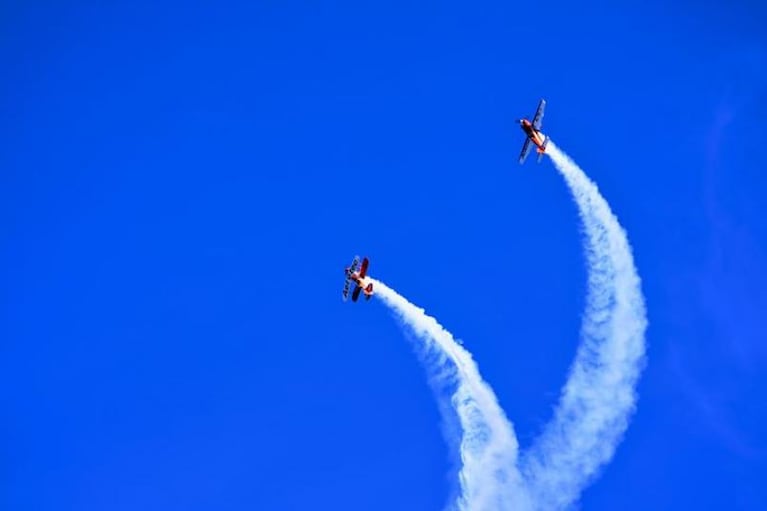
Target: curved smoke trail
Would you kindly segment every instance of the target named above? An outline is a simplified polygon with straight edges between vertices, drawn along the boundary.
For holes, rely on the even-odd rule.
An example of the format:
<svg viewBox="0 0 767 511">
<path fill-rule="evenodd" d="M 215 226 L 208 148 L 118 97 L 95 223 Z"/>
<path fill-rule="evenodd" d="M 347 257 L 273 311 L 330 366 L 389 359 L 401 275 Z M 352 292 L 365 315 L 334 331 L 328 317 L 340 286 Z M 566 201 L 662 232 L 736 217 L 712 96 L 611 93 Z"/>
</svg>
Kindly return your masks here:
<svg viewBox="0 0 767 511">
<path fill-rule="evenodd" d="M 635 408 L 635 386 L 644 363 L 644 333 L 647 325 L 644 301 L 630 246 L 624 231 L 597 187 L 576 164 L 550 142 L 546 152 L 567 183 L 577 204 L 585 232 L 584 242 L 589 274 L 587 304 L 581 332 L 582 341 L 553 418 L 535 444 L 524 454 L 520 464 L 531 497 L 539 509 L 563 509 L 572 503 L 601 467 L 610 460 L 627 427 L 629 418 Z"/>
<path fill-rule="evenodd" d="M 626 234 L 595 185 L 575 163 L 550 142 L 546 151 L 567 183 L 577 204 L 585 232 L 584 246 L 588 267 L 588 299 L 581 332 L 582 340 L 554 416 L 534 445 L 518 459 L 518 443 L 511 424 L 500 407 L 492 390 L 482 379 L 472 358 L 436 320 L 379 281 L 374 281 L 377 294 L 422 341 L 424 352 L 431 356 L 426 363 L 437 386 L 451 385 L 455 389 L 450 401 L 464 430 L 459 446 L 463 465 L 460 471 L 461 495 L 455 505 L 464 511 L 537 510 L 546 511 L 564 509 L 572 504 L 601 467 L 611 459 L 635 407 L 635 386 L 644 362 L 644 334 L 647 324 L 640 282 Z"/>
<path fill-rule="evenodd" d="M 455 504 L 458 509 L 467 510 L 531 509 L 517 465 L 518 443 L 511 424 L 500 407 L 492 390 L 481 378 L 476 364 L 469 353 L 454 340 L 453 336 L 432 317 L 381 282 L 373 280 L 377 296 L 387 304 L 423 343 L 422 348 L 429 357 L 425 357 L 432 378 L 439 387 L 449 386 L 454 389 L 450 402 L 458 417 L 463 433 L 460 443 L 460 452 L 463 465 L 460 470 L 461 495 Z"/>
</svg>

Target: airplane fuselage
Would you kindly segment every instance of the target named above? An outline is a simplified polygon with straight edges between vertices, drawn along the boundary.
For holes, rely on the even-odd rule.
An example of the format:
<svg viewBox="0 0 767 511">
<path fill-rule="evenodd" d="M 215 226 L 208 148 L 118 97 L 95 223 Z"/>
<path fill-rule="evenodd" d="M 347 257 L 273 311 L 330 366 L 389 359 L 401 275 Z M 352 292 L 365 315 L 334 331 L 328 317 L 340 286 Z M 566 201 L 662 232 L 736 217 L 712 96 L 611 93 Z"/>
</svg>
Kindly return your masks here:
<svg viewBox="0 0 767 511">
<path fill-rule="evenodd" d="M 542 153 L 545 148 L 544 144 L 545 140 L 544 135 L 539 131 L 534 128 L 531 122 L 526 119 L 522 119 L 520 122 L 520 126 L 530 140 L 538 147 L 538 151 Z"/>
<path fill-rule="evenodd" d="M 368 292 L 368 285 L 370 284 L 370 280 L 367 276 L 365 277 L 360 277 L 358 272 L 352 272 L 347 268 L 346 272 L 349 277 L 357 286 L 361 287 L 366 295 L 372 295 L 372 292 Z"/>
<path fill-rule="evenodd" d="M 542 133 L 533 127 L 532 123 L 526 119 L 522 119 L 519 124 L 522 129 L 530 140 L 532 140 L 534 145 L 538 146 L 538 151 L 542 151 L 544 148 L 543 144 L 546 140 Z"/>
</svg>

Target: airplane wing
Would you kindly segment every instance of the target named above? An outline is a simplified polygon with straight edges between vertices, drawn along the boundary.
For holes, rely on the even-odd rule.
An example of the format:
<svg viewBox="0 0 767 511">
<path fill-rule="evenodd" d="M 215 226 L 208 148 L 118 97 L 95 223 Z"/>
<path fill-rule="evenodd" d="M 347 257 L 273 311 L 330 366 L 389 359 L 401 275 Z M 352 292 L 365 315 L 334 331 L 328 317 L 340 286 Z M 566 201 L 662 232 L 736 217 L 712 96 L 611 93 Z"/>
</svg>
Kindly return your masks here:
<svg viewBox="0 0 767 511">
<path fill-rule="evenodd" d="M 531 147 L 531 142 L 530 138 L 526 138 L 520 154 L 519 161 L 520 164 L 524 163 L 524 162 L 530 151 Z"/>
<path fill-rule="evenodd" d="M 344 301 L 347 300 L 351 282 L 351 278 L 347 275 L 344 285 L 342 293 Z M 358 256 L 355 256 L 349 268 L 352 273 L 356 271 L 360 261 Z"/>
<path fill-rule="evenodd" d="M 357 301 L 359 296 L 362 289 L 360 286 L 357 286 L 354 291 L 352 295 L 352 301 L 355 302 Z"/>
<path fill-rule="evenodd" d="M 347 276 L 344 283 L 342 294 L 343 296 L 343 300 L 345 301 L 347 300 L 351 285 L 351 277 Z"/>
<path fill-rule="evenodd" d="M 350 289 L 350 282 L 348 278 L 344 283 L 344 287 L 342 292 L 343 300 L 346 301 L 348 297 L 349 287 Z"/>
<path fill-rule="evenodd" d="M 369 260 L 366 256 L 365 258 L 363 258 L 360 270 L 359 275 L 360 278 L 364 278 L 366 276 L 366 272 L 369 264 Z"/>
<path fill-rule="evenodd" d="M 537 130 L 541 130 L 542 120 L 544 115 L 544 111 L 546 103 L 544 99 L 541 99 L 534 117 L 532 123 L 533 128 Z"/>
</svg>

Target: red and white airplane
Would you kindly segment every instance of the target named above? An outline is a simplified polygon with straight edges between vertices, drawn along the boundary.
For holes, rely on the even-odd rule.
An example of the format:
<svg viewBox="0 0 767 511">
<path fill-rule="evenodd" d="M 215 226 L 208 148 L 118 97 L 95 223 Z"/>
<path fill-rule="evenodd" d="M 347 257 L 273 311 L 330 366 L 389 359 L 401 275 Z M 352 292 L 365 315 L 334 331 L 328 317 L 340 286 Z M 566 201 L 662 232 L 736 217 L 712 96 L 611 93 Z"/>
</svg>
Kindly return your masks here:
<svg viewBox="0 0 767 511">
<path fill-rule="evenodd" d="M 342 294 L 346 302 L 352 281 L 357 285 L 352 294 L 352 301 L 357 302 L 360 292 L 364 292 L 365 298 L 367 301 L 373 296 L 373 284 L 366 275 L 367 269 L 369 265 L 369 261 L 367 257 L 363 258 L 361 264 L 359 256 L 355 256 L 350 266 L 345 269 L 346 278 Z M 359 271 L 357 269 L 359 265 Z"/>
<path fill-rule="evenodd" d="M 545 100 L 541 99 L 536 112 L 531 123 L 526 119 L 522 119 L 518 120 L 522 130 L 524 131 L 527 137 L 524 143 L 519 159 L 519 163 L 523 164 L 531 148 L 531 142 L 537 146 L 538 158 L 538 163 L 544 155 L 548 141 L 548 137 L 543 134 L 540 130 L 544 113 L 545 104 Z"/>
</svg>

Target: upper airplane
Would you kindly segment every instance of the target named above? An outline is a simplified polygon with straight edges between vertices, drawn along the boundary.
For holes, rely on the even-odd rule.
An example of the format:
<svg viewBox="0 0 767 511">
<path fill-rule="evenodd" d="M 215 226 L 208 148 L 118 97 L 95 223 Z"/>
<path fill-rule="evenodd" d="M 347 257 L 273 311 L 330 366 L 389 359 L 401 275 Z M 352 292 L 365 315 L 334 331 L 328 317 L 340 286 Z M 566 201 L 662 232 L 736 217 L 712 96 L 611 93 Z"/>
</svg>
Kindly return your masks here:
<svg viewBox="0 0 767 511">
<path fill-rule="evenodd" d="M 344 301 L 347 299 L 350 288 L 351 282 L 355 282 L 356 286 L 352 294 L 352 301 L 357 301 L 361 291 L 365 293 L 365 299 L 369 300 L 373 294 L 373 284 L 366 275 L 369 262 L 367 256 L 362 260 L 361 265 L 359 257 L 355 256 L 350 266 L 345 269 L 346 278 L 342 294 Z M 360 267 L 359 271 L 356 270 L 359 265 Z"/>
<path fill-rule="evenodd" d="M 548 141 L 548 137 L 543 134 L 540 130 L 542 125 L 542 120 L 546 103 L 544 99 L 541 99 L 536 112 L 531 123 L 526 119 L 522 119 L 518 120 L 522 130 L 524 131 L 527 137 L 522 148 L 519 160 L 520 165 L 524 162 L 531 148 L 531 141 L 537 146 L 538 158 L 539 163 L 545 151 Z"/>
</svg>

